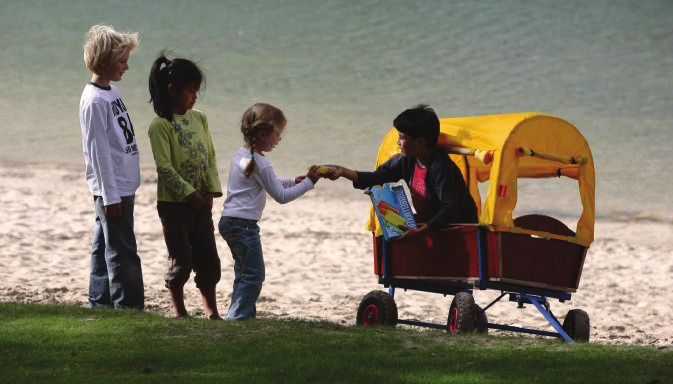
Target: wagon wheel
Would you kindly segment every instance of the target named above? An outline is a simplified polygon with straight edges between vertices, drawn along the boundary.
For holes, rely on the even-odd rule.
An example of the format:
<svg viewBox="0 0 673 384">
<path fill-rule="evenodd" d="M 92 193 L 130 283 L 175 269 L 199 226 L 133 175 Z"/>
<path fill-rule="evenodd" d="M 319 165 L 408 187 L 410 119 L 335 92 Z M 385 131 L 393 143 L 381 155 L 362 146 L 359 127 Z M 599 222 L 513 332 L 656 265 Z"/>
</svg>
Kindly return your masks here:
<svg viewBox="0 0 673 384">
<path fill-rule="evenodd" d="M 476 331 L 476 314 L 475 307 L 476 305 L 473 296 L 464 292 L 459 292 L 454 297 L 451 303 L 449 311 L 447 328 L 449 333 L 463 333 Z"/>
<path fill-rule="evenodd" d="M 372 291 L 364 296 L 358 308 L 356 323 L 357 325 L 376 326 L 396 326 L 398 318 L 397 308 L 394 300 L 388 293 L 381 291 Z"/>
<path fill-rule="evenodd" d="M 486 312 L 481 310 L 483 309 L 478 305 L 476 304 L 472 305 L 472 309 L 476 315 L 476 322 L 482 323 L 486 323 L 488 322 Z M 487 334 L 489 329 L 485 326 L 479 326 L 475 324 L 477 334 L 478 333 L 482 333 Z"/>
<path fill-rule="evenodd" d="M 589 315 L 584 311 L 580 309 L 572 309 L 567 313 L 562 326 L 563 329 L 572 340 L 588 342 L 590 337 L 590 324 Z"/>
</svg>

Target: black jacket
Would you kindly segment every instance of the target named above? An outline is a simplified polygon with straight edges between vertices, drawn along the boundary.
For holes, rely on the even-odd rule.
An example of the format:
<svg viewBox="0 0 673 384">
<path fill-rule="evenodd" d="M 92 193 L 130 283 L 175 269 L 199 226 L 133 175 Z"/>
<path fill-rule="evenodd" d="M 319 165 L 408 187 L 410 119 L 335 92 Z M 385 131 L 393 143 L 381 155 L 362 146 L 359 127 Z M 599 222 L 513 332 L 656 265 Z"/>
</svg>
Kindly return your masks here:
<svg viewBox="0 0 673 384">
<path fill-rule="evenodd" d="M 469 192 L 459 169 L 446 153 L 436 149 L 432 154 L 431 162 L 428 166 L 425 180 L 427 205 L 428 212 L 435 213 L 427 223 L 431 230 L 446 228 L 449 224 L 478 223 L 477 207 Z M 352 182 L 355 188 L 362 189 L 390 182 L 395 182 L 403 178 L 410 185 L 415 170 L 416 158 L 409 158 L 399 155 L 382 164 L 373 172 L 357 172 L 358 178 L 357 182 Z"/>
</svg>

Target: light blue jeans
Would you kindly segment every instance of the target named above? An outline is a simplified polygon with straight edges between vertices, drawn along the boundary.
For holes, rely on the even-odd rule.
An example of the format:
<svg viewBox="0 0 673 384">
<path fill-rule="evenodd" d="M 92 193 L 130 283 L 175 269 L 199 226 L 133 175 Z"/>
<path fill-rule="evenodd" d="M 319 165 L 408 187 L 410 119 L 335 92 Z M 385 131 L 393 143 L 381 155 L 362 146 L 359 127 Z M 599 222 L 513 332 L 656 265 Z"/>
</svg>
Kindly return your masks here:
<svg viewBox="0 0 673 384">
<path fill-rule="evenodd" d="M 141 263 L 140 258 L 137 253 L 137 246 L 134 231 L 133 215 L 134 211 L 134 196 L 128 196 L 122 197 L 122 215 L 118 218 L 110 218 L 106 216 L 102 197 L 94 196 L 94 206 L 96 215 L 91 256 L 91 265 L 88 300 L 92 307 L 136 308 L 140 310 L 144 309 L 144 290 Z"/>
<path fill-rule="evenodd" d="M 221 217 L 218 227 L 220 233 L 230 248 L 234 262 L 234 271 L 235 275 L 231 303 L 226 318 L 230 320 L 242 320 L 256 317 L 256 302 L 260 294 L 265 277 L 265 268 L 259 231 L 259 226 L 255 220 L 229 217 Z"/>
</svg>

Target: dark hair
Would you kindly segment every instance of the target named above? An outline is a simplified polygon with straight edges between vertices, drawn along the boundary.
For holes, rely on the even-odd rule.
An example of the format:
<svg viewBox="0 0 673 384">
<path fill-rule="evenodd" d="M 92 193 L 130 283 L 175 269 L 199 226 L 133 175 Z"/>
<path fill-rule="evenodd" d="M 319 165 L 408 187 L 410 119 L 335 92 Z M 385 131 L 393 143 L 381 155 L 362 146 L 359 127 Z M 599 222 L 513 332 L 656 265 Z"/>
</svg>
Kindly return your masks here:
<svg viewBox="0 0 673 384">
<path fill-rule="evenodd" d="M 440 123 L 436 114 L 432 108 L 427 105 L 419 104 L 418 106 L 406 110 L 397 116 L 393 123 L 394 127 L 399 131 L 409 136 L 414 139 L 422 137 L 426 140 L 427 147 L 431 149 L 435 147 L 437 143 L 440 131 Z"/>
<path fill-rule="evenodd" d="M 286 123 L 286 119 L 282 111 L 278 108 L 272 105 L 265 103 L 256 103 L 249 107 L 243 114 L 241 122 L 241 131 L 247 144 L 250 148 L 250 161 L 243 172 L 246 177 L 250 177 L 256 169 L 255 153 L 256 149 L 256 142 L 257 133 L 262 131 L 268 134 L 276 130 L 281 130 Z"/>
<path fill-rule="evenodd" d="M 153 64 L 149 76 L 149 86 L 150 98 L 149 102 L 153 104 L 154 111 L 157 115 L 170 121 L 173 121 L 173 108 L 172 103 L 168 89 L 169 84 L 172 84 L 176 92 L 181 92 L 187 84 L 195 84 L 200 85 L 205 82 L 205 77 L 202 72 L 195 63 L 188 59 L 176 58 L 170 61 L 163 50 Z"/>
</svg>

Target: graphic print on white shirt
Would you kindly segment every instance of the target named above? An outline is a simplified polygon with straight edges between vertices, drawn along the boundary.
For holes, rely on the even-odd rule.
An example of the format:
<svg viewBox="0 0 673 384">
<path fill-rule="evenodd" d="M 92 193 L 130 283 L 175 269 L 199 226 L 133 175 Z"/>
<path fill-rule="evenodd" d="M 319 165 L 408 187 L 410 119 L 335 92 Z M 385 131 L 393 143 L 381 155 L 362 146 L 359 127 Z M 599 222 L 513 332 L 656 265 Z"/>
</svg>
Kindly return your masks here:
<svg viewBox="0 0 673 384">
<path fill-rule="evenodd" d="M 110 104 L 112 111 L 117 123 L 117 127 L 122 134 L 124 138 L 126 146 L 123 148 L 124 153 L 138 154 L 138 148 L 135 139 L 135 132 L 126 107 L 122 99 L 120 98 L 115 98 Z"/>
</svg>

